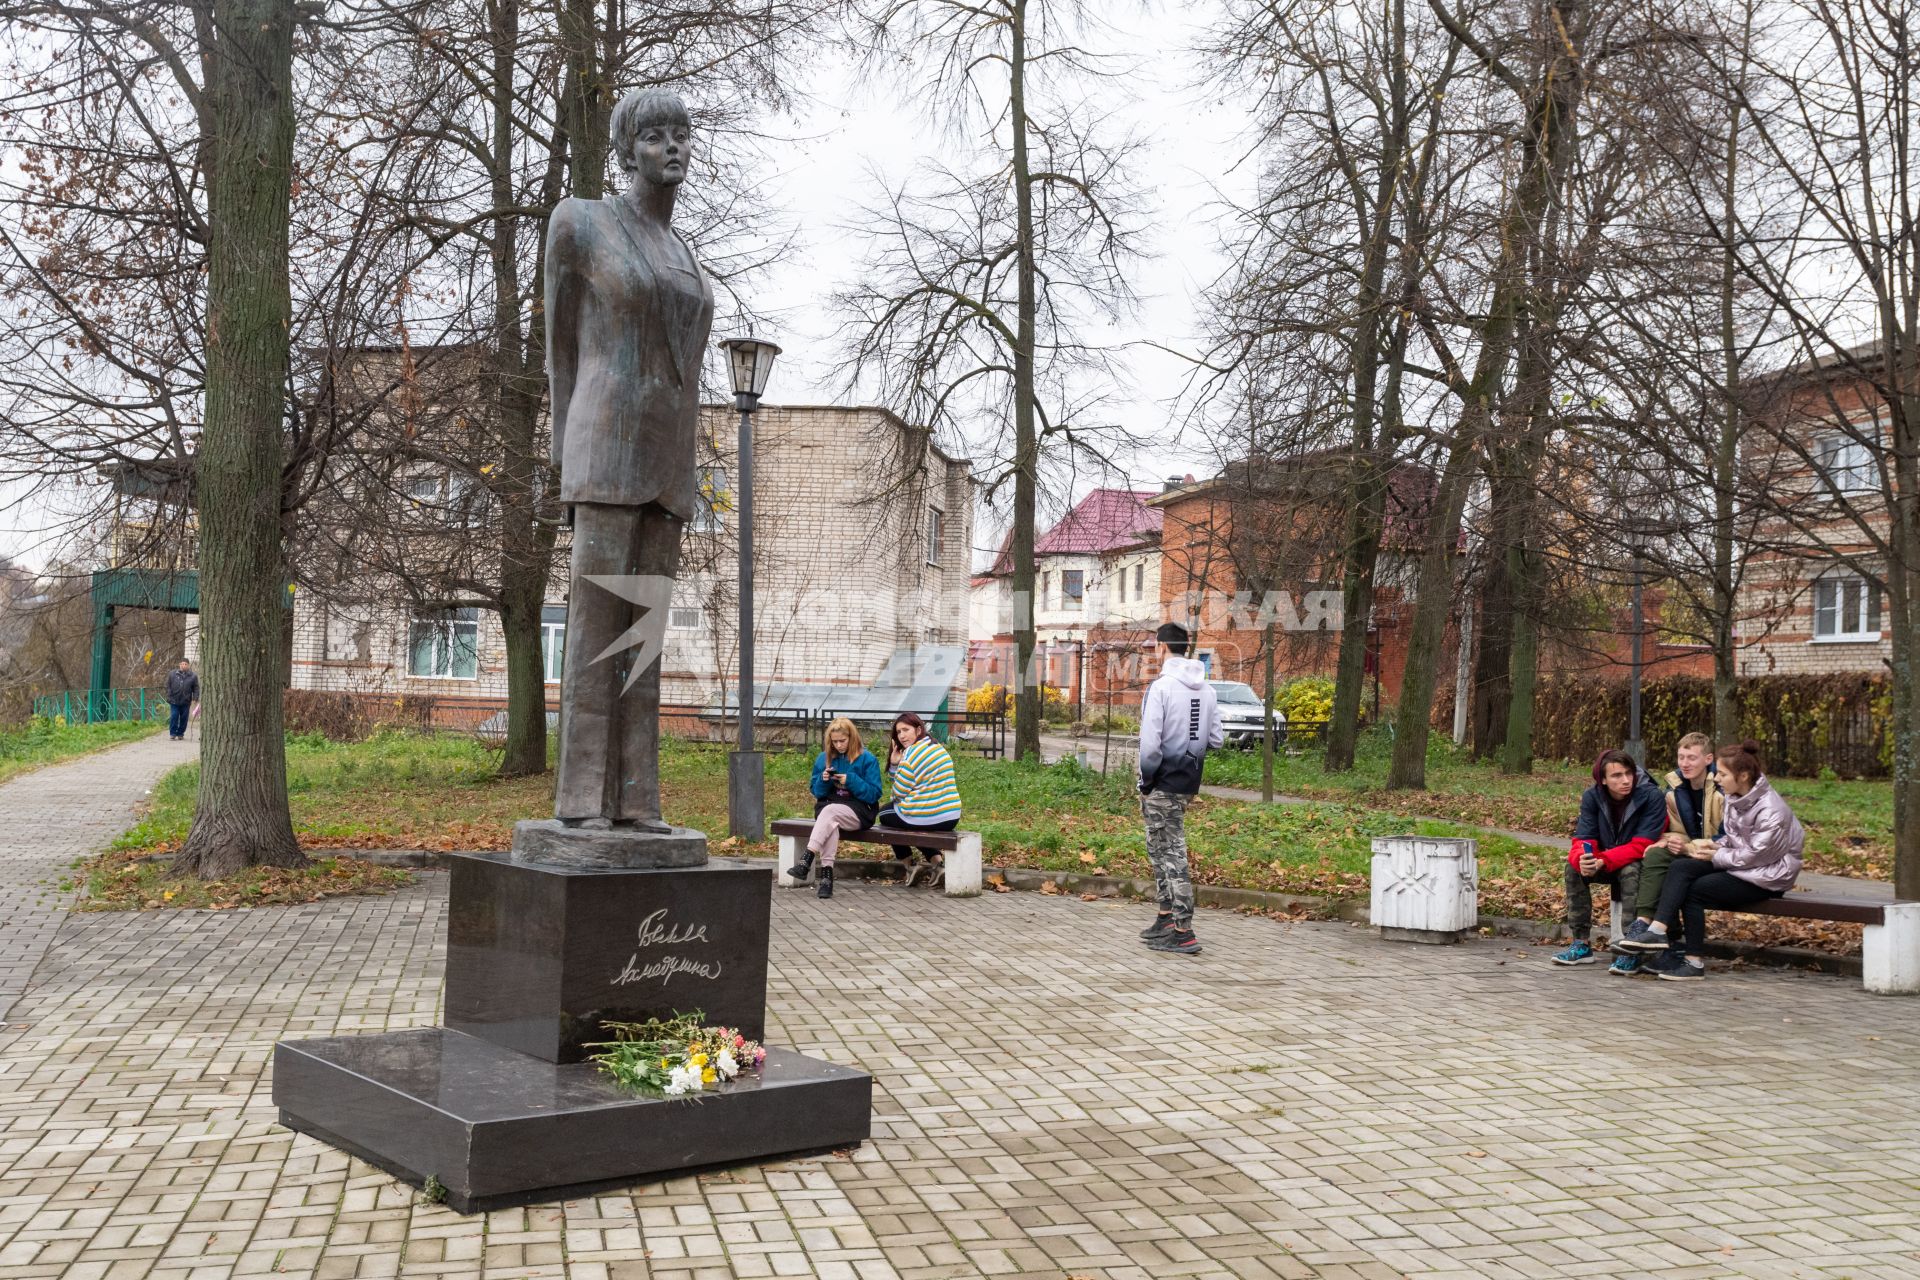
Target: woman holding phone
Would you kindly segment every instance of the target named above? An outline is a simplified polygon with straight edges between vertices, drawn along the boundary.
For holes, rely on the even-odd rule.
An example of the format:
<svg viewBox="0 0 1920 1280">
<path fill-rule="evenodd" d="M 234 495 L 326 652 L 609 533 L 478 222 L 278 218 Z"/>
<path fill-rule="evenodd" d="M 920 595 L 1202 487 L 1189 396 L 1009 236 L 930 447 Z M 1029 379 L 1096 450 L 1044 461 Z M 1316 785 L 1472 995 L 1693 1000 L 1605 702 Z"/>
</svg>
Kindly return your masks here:
<svg viewBox="0 0 1920 1280">
<path fill-rule="evenodd" d="M 923 719 L 913 712 L 899 714 L 890 731 L 891 742 L 888 769 L 892 790 L 892 802 L 877 815 L 880 826 L 937 832 L 955 831 L 961 816 L 961 806 L 953 762 L 948 752 L 927 733 Z M 909 870 L 906 884 L 911 887 L 924 871 L 930 871 L 928 885 L 937 887 L 944 879 L 943 854 L 934 848 L 917 849 L 923 861 Z M 908 857 L 904 851 L 895 856 Z"/>
<path fill-rule="evenodd" d="M 817 856 L 820 864 L 816 896 L 823 899 L 832 897 L 833 865 L 841 833 L 873 825 L 882 788 L 879 761 L 862 746 L 858 729 L 848 717 L 838 717 L 829 724 L 825 737 L 825 747 L 813 765 L 810 789 L 815 799 L 815 821 L 803 858 L 786 872 L 792 878 L 804 882 Z"/>
</svg>

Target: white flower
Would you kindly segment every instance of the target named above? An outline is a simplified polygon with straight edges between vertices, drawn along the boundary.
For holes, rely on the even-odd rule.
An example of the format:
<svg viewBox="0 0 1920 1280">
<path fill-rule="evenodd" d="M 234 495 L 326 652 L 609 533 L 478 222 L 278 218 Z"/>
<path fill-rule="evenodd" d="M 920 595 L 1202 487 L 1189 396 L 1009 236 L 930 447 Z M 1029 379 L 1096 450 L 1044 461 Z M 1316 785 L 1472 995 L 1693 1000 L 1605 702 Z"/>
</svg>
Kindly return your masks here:
<svg viewBox="0 0 1920 1280">
<path fill-rule="evenodd" d="M 714 1063 L 718 1075 L 725 1080 L 730 1080 L 738 1074 L 739 1065 L 732 1053 L 728 1050 L 722 1049 Z"/>
<path fill-rule="evenodd" d="M 702 1087 L 701 1069 L 688 1063 L 672 1068 L 669 1081 L 663 1092 L 671 1096 L 700 1091 Z"/>
</svg>

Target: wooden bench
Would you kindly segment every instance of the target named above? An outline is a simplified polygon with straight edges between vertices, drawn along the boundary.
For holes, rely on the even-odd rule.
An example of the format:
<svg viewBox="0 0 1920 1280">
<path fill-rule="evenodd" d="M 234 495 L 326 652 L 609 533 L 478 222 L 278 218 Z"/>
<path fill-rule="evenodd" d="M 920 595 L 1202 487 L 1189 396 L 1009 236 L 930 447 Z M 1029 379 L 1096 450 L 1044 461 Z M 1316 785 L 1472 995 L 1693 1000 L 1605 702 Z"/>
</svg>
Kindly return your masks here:
<svg viewBox="0 0 1920 1280">
<path fill-rule="evenodd" d="M 1733 914 L 1751 914 L 1863 925 L 1863 981 L 1866 991 L 1879 994 L 1920 994 L 1920 901 L 1878 900 L 1789 889 L 1784 896 L 1733 910 Z M 1614 906 L 1612 916 L 1613 936 L 1619 937 L 1624 923 L 1622 908 Z"/>
<path fill-rule="evenodd" d="M 871 843 L 899 848 L 927 848 L 942 851 L 945 868 L 945 891 L 948 897 L 977 897 L 982 891 L 982 843 L 979 833 L 961 830 L 945 833 L 886 827 L 871 827 L 841 834 L 840 842 Z M 786 869 L 799 861 L 814 826 L 811 820 L 785 819 L 772 822 L 769 827 L 779 841 L 779 867 L 777 882 L 781 887 L 794 887 L 802 883 L 786 875 Z"/>
</svg>

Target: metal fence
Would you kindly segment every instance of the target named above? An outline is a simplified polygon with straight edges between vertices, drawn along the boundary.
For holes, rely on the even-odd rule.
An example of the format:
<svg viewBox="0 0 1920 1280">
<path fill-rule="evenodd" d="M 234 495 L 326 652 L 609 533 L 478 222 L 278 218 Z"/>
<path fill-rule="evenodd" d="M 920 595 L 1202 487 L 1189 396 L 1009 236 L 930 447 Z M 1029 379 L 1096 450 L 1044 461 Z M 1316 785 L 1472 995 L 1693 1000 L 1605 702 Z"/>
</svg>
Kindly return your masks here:
<svg viewBox="0 0 1920 1280">
<path fill-rule="evenodd" d="M 166 721 L 170 710 L 161 687 L 128 689 L 70 690 L 34 697 L 32 715 L 63 721 L 69 725 L 128 721 Z"/>
</svg>

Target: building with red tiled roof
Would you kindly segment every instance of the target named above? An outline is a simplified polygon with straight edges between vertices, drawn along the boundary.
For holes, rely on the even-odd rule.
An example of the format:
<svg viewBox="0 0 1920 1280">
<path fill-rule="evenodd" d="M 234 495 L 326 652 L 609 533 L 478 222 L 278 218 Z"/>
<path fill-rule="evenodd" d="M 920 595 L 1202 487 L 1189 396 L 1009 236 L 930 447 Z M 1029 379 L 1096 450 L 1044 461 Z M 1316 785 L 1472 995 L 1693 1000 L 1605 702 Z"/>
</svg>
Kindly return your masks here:
<svg viewBox="0 0 1920 1280">
<path fill-rule="evenodd" d="M 1038 644 L 1034 677 L 1061 689 L 1070 702 L 1081 703 L 1091 633 L 1150 631 L 1160 621 L 1160 539 L 1164 513 L 1150 504 L 1162 491 L 1098 487 L 1084 496 L 1064 517 L 1037 537 L 1034 617 Z M 1013 657 L 1010 534 L 989 570 L 972 581 L 972 682 L 1007 684 Z M 1171 480 L 1169 487 L 1192 480 L 1187 477 Z"/>
</svg>

